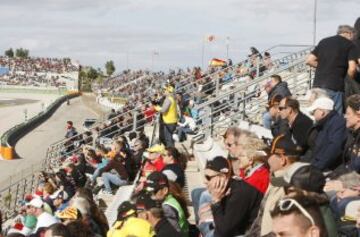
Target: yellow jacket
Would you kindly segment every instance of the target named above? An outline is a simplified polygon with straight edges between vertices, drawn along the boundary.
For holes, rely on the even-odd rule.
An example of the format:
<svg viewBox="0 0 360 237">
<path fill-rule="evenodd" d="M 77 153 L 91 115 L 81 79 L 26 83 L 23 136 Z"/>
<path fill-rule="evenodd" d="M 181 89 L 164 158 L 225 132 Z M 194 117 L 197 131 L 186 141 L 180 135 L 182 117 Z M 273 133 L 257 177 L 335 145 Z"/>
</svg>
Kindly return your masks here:
<svg viewBox="0 0 360 237">
<path fill-rule="evenodd" d="M 177 105 L 176 101 L 172 95 L 170 95 L 166 97 L 161 108 L 158 106 L 154 108 L 161 113 L 162 113 L 162 119 L 165 124 L 176 124 L 178 120 Z"/>
<path fill-rule="evenodd" d="M 117 221 L 112 228 L 110 228 L 109 232 L 108 230 L 107 237 L 125 237 L 129 236 L 146 237 L 154 237 L 155 233 L 150 223 L 145 220 L 138 218 L 134 217 L 130 217 L 124 221 Z"/>
</svg>

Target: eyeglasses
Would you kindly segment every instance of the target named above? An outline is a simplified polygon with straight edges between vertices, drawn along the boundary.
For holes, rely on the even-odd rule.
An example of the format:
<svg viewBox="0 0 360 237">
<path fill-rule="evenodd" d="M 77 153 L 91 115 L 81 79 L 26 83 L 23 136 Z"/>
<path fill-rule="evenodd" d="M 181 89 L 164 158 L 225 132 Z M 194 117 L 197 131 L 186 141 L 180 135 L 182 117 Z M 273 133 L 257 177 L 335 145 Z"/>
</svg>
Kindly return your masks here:
<svg viewBox="0 0 360 237">
<path fill-rule="evenodd" d="M 281 111 L 287 109 L 286 105 L 285 107 L 280 106 L 278 107 L 279 111 Z"/>
<path fill-rule="evenodd" d="M 204 176 L 207 181 L 209 181 L 213 178 L 219 175 L 215 175 L 209 176 L 211 175 L 206 175 Z"/>
<path fill-rule="evenodd" d="M 281 212 L 282 211 L 288 211 L 295 205 L 302 214 L 311 222 L 312 226 L 316 225 L 315 224 L 314 220 L 311 216 L 297 201 L 293 199 L 288 198 L 279 201 L 278 206 Z"/>
</svg>

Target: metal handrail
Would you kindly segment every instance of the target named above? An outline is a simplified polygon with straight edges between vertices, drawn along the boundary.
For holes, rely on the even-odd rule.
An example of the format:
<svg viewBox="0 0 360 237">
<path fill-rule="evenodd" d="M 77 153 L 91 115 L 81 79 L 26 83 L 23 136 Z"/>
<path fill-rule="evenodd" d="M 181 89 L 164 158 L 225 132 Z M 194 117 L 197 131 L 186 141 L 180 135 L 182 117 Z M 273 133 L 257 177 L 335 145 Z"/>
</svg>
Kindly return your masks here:
<svg viewBox="0 0 360 237">
<path fill-rule="evenodd" d="M 310 51 L 310 47 L 290 55 L 285 56 L 279 59 L 273 61 L 274 64 L 278 63 L 280 65 L 282 61 L 287 60 L 287 61 L 291 61 L 294 56 L 299 55 L 303 56 Z M 264 51 L 264 52 L 279 47 L 306 47 L 309 45 L 290 45 L 280 44 L 269 48 L 269 49 Z M 207 77 L 216 76 L 221 72 L 225 71 L 226 70 L 234 68 L 234 67 L 238 65 L 233 65 L 217 71 L 211 74 L 207 75 Z M 80 136 L 81 134 L 77 135 L 68 139 L 64 139 L 55 143 L 49 146 L 55 146 L 61 143 L 64 143 L 75 138 L 76 138 L 76 136 Z M 140 108 L 136 107 L 135 108 L 129 111 L 120 114 L 110 120 L 111 121 L 112 121 L 120 117 L 120 116 L 124 116 L 125 114 L 133 112 L 139 109 Z M 183 87 L 181 87 L 177 90 L 182 90 L 185 86 L 189 88 L 189 84 L 188 84 Z M 183 80 L 189 80 L 190 78 L 193 79 L 193 75 Z M 198 82 L 192 82 L 194 83 L 190 83 L 190 85 L 194 86 Z M 213 81 L 209 81 L 211 82 L 204 84 L 204 86 L 209 85 L 207 84 L 213 83 Z M 239 64 L 243 63 L 247 61 L 247 59 L 243 61 Z M 218 82 L 216 86 L 220 86 Z M 99 126 L 99 124 L 95 125 L 93 126 Z M 216 79 L 219 80 L 219 78 Z"/>
</svg>

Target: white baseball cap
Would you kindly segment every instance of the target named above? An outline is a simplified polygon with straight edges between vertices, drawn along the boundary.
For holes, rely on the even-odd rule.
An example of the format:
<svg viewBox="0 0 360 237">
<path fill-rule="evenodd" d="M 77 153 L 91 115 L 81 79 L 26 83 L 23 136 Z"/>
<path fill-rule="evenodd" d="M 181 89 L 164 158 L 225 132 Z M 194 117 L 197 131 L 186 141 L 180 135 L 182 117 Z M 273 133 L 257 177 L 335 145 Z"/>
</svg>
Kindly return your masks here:
<svg viewBox="0 0 360 237">
<path fill-rule="evenodd" d="M 30 202 L 25 205 L 30 206 L 32 206 L 36 208 L 42 208 L 44 204 L 44 202 L 39 198 L 33 198 Z"/>
<path fill-rule="evenodd" d="M 334 101 L 332 99 L 325 97 L 321 97 L 317 99 L 316 99 L 311 106 L 306 109 L 310 112 L 314 112 L 316 109 L 333 110 L 334 108 Z"/>
</svg>

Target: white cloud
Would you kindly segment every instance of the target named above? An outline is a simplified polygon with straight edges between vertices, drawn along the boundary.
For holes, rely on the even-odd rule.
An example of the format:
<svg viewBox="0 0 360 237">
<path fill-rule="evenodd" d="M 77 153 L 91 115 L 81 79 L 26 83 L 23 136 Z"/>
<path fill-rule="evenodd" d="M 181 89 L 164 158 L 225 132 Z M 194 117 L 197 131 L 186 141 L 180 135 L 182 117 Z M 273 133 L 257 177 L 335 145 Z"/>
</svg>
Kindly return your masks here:
<svg viewBox="0 0 360 237">
<path fill-rule="evenodd" d="M 188 66 L 201 65 L 201 50 L 203 37 L 207 34 L 215 34 L 218 39 L 212 46 L 206 48 L 207 57 L 225 57 L 225 43 L 223 39 L 227 36 L 231 36 L 230 54 L 234 61 L 241 60 L 250 46 L 256 46 L 261 50 L 280 43 L 311 43 L 312 37 L 313 0 L 271 0 L 225 0 L 221 1 L 193 0 L 172 1 L 168 0 L 51 0 L 2 0 L 0 4 L 0 20 L 2 24 L 2 36 L 0 40 L 0 50 L 4 50 L 10 47 L 24 47 L 29 48 L 32 55 L 45 56 L 69 56 L 80 61 L 81 63 L 102 66 L 106 60 L 113 59 L 120 70 L 126 67 L 126 53 L 129 52 L 130 65 L 137 68 L 148 67 L 151 63 L 150 51 L 155 50 L 160 52 L 156 67 L 164 69 L 171 65 Z M 333 34 L 338 24 L 352 24 L 358 16 L 360 2 L 356 0 L 318 0 L 318 39 Z"/>
</svg>

